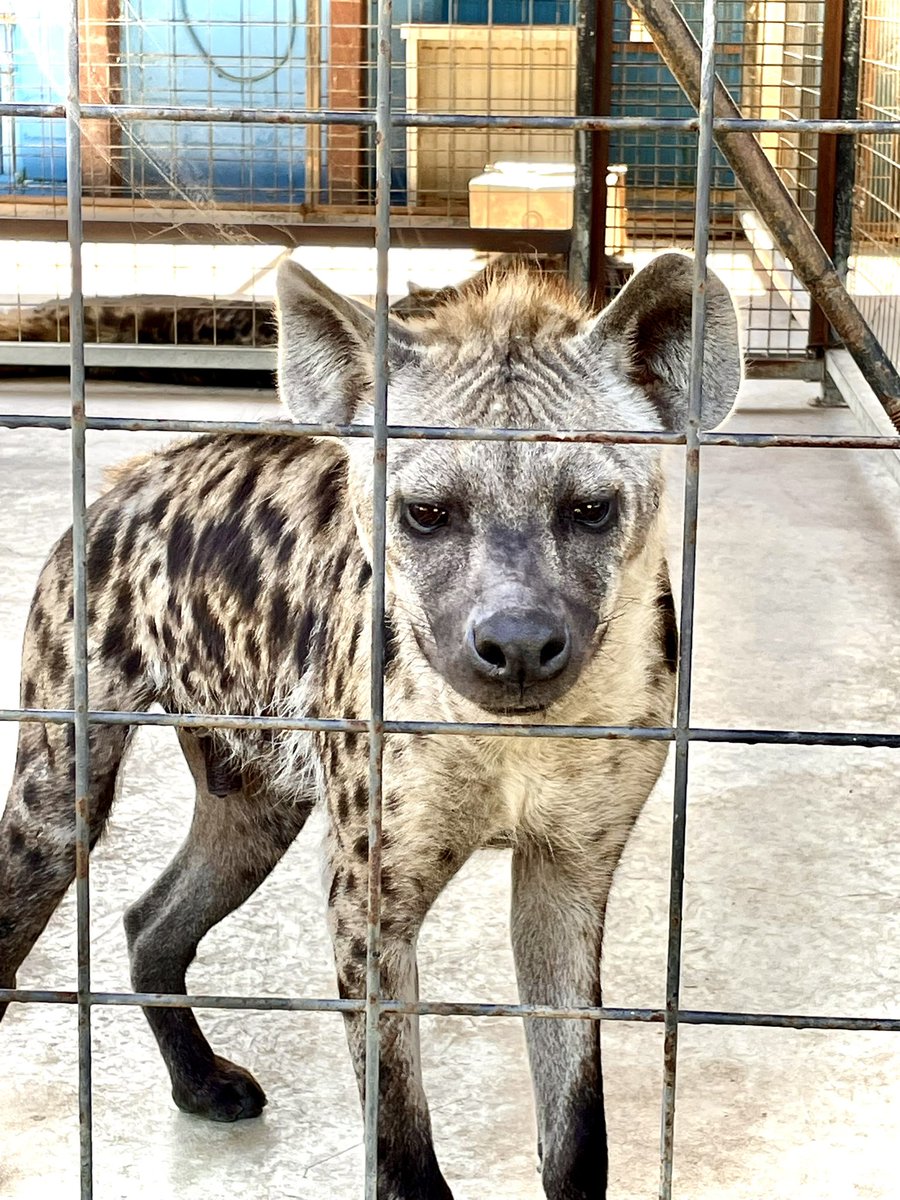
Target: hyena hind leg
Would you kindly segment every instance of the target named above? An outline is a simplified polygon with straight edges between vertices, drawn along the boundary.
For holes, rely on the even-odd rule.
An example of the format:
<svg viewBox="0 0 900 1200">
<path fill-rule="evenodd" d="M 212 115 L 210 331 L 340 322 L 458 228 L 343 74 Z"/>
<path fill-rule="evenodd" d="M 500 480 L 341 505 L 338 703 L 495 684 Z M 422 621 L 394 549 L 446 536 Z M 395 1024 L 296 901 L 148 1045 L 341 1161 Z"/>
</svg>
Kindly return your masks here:
<svg viewBox="0 0 900 1200">
<path fill-rule="evenodd" d="M 16 974 L 73 880 L 75 871 L 75 761 L 73 725 L 21 724 L 14 777 L 0 825 L 0 987 L 15 988 Z M 89 801 L 90 843 L 93 847 L 103 831 L 112 805 L 118 768 L 130 734 L 128 727 L 92 727 L 90 731 L 90 782 Z M 0 1002 L 0 1017 L 7 1006 Z"/>
<path fill-rule="evenodd" d="M 186 973 L 202 937 L 257 889 L 286 851 L 302 827 L 312 807 L 311 802 L 291 806 L 272 802 L 262 786 L 228 767 L 212 740 L 180 729 L 179 739 L 196 784 L 196 807 L 188 837 L 158 881 L 128 911 L 125 918 L 134 990 L 141 993 L 186 994 Z M 171 1077 L 173 1100 L 182 1111 L 225 1122 L 258 1116 L 267 1102 L 263 1090 L 249 1072 L 214 1053 L 191 1010 L 184 1008 L 145 1008 L 145 1012 Z"/>
</svg>

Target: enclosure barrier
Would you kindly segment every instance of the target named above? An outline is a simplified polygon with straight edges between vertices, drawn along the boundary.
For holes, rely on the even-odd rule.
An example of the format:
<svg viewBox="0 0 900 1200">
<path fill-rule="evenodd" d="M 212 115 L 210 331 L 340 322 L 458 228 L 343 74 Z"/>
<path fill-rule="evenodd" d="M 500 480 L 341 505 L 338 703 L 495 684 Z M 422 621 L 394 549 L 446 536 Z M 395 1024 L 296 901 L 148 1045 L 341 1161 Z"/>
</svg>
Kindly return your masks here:
<svg viewBox="0 0 900 1200">
<path fill-rule="evenodd" d="M 78 2 L 72 0 L 68 32 L 66 105 L 0 104 L 0 116 L 47 116 L 66 120 L 70 258 L 71 262 L 71 415 L 63 418 L 15 414 L 0 416 L 2 428 L 70 428 L 74 574 L 74 706 L 67 711 L 0 709 L 0 721 L 73 723 L 76 749 L 75 809 L 76 821 L 77 990 L 0 989 L 0 1000 L 78 1006 L 80 1169 L 81 1200 L 92 1199 L 91 1012 L 94 1005 L 342 1012 L 366 1012 L 365 1200 L 376 1200 L 379 1034 L 381 1019 L 399 1013 L 662 1023 L 665 1028 L 659 1198 L 671 1200 L 679 1027 L 700 1024 L 807 1029 L 900 1031 L 900 1020 L 686 1010 L 680 1004 L 681 941 L 689 753 L 692 742 L 900 748 L 900 732 L 870 733 L 697 728 L 690 725 L 691 673 L 700 450 L 704 446 L 900 449 L 900 437 L 704 433 L 700 428 L 700 386 L 704 336 L 706 265 L 712 145 L 715 130 L 805 130 L 849 134 L 874 131 L 900 133 L 900 121 L 765 121 L 715 118 L 715 2 L 704 0 L 701 79 L 697 120 L 671 121 L 598 117 L 486 117 L 390 113 L 390 60 L 391 0 L 378 2 L 377 93 L 374 113 L 184 109 L 80 105 Z M 697 129 L 699 139 L 689 417 L 684 432 L 451 429 L 389 426 L 387 406 L 387 255 L 390 242 L 390 127 L 409 124 L 583 130 L 672 128 Z M 87 418 L 85 410 L 84 315 L 81 273 L 82 221 L 81 121 L 107 114 L 121 121 L 162 119 L 373 125 L 377 151 L 375 232 L 378 268 L 375 347 L 375 406 L 372 426 L 295 425 L 286 423 Z M 392 438 L 610 443 L 685 446 L 686 463 L 676 719 L 672 727 L 515 725 L 384 720 L 385 482 L 387 441 Z M 159 714 L 88 710 L 85 533 L 85 435 L 87 429 L 266 433 L 276 431 L 301 436 L 372 438 L 375 515 L 372 617 L 371 708 L 368 720 L 257 717 L 237 714 Z M 405 1003 L 380 994 L 380 873 L 382 842 L 382 756 L 385 733 L 401 734 L 648 739 L 674 742 L 676 752 L 665 1007 L 658 1009 L 586 1008 L 435 1002 Z M 368 733 L 370 750 L 367 993 L 364 1001 L 297 997 L 192 996 L 94 992 L 91 987 L 88 816 L 88 729 L 90 724 L 201 726 L 205 728 L 269 728 Z"/>
</svg>

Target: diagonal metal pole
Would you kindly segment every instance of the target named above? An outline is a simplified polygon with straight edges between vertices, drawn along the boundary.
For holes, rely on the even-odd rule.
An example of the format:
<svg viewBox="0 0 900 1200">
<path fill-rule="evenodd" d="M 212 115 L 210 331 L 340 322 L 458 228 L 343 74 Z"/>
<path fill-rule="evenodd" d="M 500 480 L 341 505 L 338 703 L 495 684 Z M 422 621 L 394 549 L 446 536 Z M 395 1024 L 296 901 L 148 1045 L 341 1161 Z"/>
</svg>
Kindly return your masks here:
<svg viewBox="0 0 900 1200">
<path fill-rule="evenodd" d="M 716 142 L 770 233 L 862 371 L 895 427 L 900 431 L 900 375 L 869 327 L 849 293 L 818 238 L 789 193 L 752 132 L 718 129 Z M 652 36 L 657 49 L 684 92 L 696 107 L 700 102 L 701 51 L 693 34 L 672 0 L 628 0 Z M 714 116 L 724 118 L 740 118 L 742 113 L 720 80 L 715 81 Z"/>
</svg>

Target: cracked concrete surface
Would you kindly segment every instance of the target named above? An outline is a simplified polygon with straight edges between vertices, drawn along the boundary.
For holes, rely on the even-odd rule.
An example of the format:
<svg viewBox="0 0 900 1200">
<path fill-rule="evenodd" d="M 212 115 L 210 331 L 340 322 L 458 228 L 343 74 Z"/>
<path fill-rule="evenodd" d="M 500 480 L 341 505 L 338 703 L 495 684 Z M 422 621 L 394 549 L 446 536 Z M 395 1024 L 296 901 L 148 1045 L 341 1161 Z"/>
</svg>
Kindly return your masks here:
<svg viewBox="0 0 900 1200">
<path fill-rule="evenodd" d="M 688 1008 L 900 1016 L 900 756 L 879 750 L 696 745 L 691 758 L 682 999 Z M 900 670 L 900 505 L 876 452 L 714 449 L 703 451 L 693 723 L 700 725 L 896 731 Z M 361 1121 L 340 1018 L 326 1014 L 205 1012 L 199 1016 L 215 1047 L 253 1070 L 270 1095 L 262 1120 L 216 1127 L 176 1112 L 152 1037 L 138 1010 L 94 1009 L 95 1194 L 99 1200 L 201 1200 L 233 1194 L 252 1200 L 348 1200 L 361 1194 Z M 675 1193 L 679 1200 L 887 1200 L 899 1195 L 896 1147 L 900 1144 L 900 1035 L 687 1026 L 680 1038 Z M 423 1022 L 425 1069 L 438 1151 L 456 1200 L 538 1200 L 531 1098 L 520 1027 L 509 1019 L 429 1018 Z M 14 1005 L 0 1028 L 0 1195 L 5 1200 L 70 1200 L 78 1195 L 76 1014 L 60 1006 Z M 206 938 L 189 978 L 194 992 L 335 995 L 317 860 L 322 824 L 313 822 L 259 892 Z M 190 817 L 191 787 L 171 730 L 142 730 L 125 774 L 123 794 L 92 865 L 93 983 L 100 990 L 129 989 L 121 911 L 155 878 L 179 843 Z M 32 589 L 45 554 L 69 521 L 67 435 L 56 431 L 0 431 L 0 704 L 16 704 L 19 644 Z M 424 927 L 420 957 L 423 997 L 506 1002 L 517 998 L 507 933 L 508 858 L 501 852 L 480 854 L 455 880 Z M 604 998 L 609 1005 L 657 1006 L 664 996 L 672 764 L 639 820 L 613 889 L 606 937 Z M 610 1200 L 649 1200 L 657 1187 L 661 1032 L 649 1026 L 618 1024 L 603 1027 L 612 1170 Z M 266 393 L 201 398 L 187 390 L 94 385 L 92 412 L 251 417 L 273 411 Z M 746 430 L 853 431 L 848 412 L 808 408 L 808 384 L 747 384 L 733 427 Z M 74 986 L 74 903 L 70 895 L 21 970 L 22 987 Z M 88 438 L 89 492 L 96 495 L 103 467 L 166 440 L 154 435 L 95 433 Z M 64 411 L 61 384 L 0 383 L 2 410 Z M 4 785 L 11 772 L 16 730 L 1 724 L 0 747 Z"/>
</svg>

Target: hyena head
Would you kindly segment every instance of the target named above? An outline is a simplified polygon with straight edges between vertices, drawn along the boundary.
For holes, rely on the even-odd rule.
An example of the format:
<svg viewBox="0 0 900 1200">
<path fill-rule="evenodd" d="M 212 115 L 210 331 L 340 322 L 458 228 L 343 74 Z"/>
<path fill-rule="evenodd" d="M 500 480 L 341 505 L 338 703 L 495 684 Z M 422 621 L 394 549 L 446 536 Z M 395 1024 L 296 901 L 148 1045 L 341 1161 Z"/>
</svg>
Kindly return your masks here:
<svg viewBox="0 0 900 1200">
<path fill-rule="evenodd" d="M 621 590 L 629 569 L 651 545 L 657 552 L 649 570 L 658 571 L 659 450 L 655 447 L 569 443 L 398 440 L 390 442 L 387 491 L 387 569 L 392 608 L 438 680 L 485 711 L 510 714 L 542 711 L 569 694 L 601 647 L 617 608 L 629 602 Z M 488 274 L 455 291 L 421 323 L 389 322 L 390 424 L 531 429 L 682 429 L 688 402 L 693 262 L 672 252 L 654 260 L 597 316 L 566 286 L 522 269 Z M 290 260 L 279 274 L 281 396 L 297 421 L 370 423 L 373 413 L 373 313 L 331 291 Z M 707 317 L 702 387 L 704 428 L 717 425 L 731 409 L 742 375 L 735 309 L 723 283 L 710 273 L 706 290 Z M 347 439 L 349 494 L 361 540 L 370 554 L 372 522 L 372 448 L 367 439 Z"/>
</svg>

